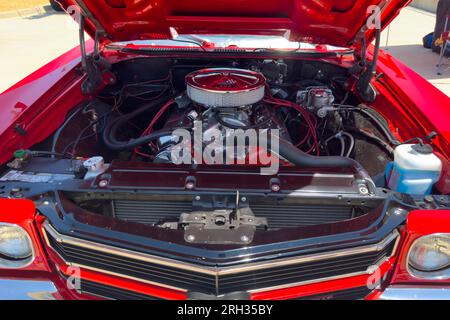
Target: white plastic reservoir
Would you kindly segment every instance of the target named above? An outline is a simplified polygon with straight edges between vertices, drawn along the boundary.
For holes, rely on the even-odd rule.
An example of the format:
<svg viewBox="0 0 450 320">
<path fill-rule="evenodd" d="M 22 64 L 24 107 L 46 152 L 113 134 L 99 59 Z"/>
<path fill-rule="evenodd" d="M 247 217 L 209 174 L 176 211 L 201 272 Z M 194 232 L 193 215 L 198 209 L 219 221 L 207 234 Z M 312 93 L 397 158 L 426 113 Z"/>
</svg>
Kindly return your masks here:
<svg viewBox="0 0 450 320">
<path fill-rule="evenodd" d="M 389 165 L 386 171 L 386 178 L 390 189 L 398 192 L 411 194 L 422 195 L 430 194 L 433 186 L 439 179 L 442 171 L 442 162 L 434 153 L 430 145 L 410 144 L 405 144 L 396 147 L 394 153 L 394 162 Z"/>
</svg>

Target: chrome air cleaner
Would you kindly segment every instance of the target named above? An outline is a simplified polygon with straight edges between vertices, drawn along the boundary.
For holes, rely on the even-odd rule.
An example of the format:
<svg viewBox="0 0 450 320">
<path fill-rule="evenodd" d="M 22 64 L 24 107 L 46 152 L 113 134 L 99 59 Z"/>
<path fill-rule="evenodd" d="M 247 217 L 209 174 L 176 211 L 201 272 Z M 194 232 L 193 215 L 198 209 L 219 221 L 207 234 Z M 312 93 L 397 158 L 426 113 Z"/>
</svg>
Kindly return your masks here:
<svg viewBox="0 0 450 320">
<path fill-rule="evenodd" d="M 222 68 L 214 68 L 212 69 L 205 69 L 193 72 L 186 76 L 187 93 L 191 100 L 199 104 L 209 107 L 236 107 L 252 105 L 261 101 L 264 97 L 266 80 L 264 76 L 260 73 L 242 69 Z"/>
</svg>

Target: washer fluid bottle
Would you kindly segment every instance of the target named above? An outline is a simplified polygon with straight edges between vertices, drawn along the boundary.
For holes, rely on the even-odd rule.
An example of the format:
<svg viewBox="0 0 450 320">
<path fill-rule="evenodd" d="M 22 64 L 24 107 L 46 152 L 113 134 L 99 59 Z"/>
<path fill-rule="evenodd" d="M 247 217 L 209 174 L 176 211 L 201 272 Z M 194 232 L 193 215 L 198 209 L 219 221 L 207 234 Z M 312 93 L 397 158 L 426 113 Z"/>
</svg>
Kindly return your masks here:
<svg viewBox="0 0 450 320">
<path fill-rule="evenodd" d="M 386 179 L 389 189 L 397 192 L 418 195 L 427 195 L 431 193 L 433 185 L 439 180 L 442 170 L 442 161 L 434 154 L 431 146 L 423 144 L 404 144 L 396 147 L 394 153 L 394 161 L 389 164 L 386 170 Z"/>
</svg>

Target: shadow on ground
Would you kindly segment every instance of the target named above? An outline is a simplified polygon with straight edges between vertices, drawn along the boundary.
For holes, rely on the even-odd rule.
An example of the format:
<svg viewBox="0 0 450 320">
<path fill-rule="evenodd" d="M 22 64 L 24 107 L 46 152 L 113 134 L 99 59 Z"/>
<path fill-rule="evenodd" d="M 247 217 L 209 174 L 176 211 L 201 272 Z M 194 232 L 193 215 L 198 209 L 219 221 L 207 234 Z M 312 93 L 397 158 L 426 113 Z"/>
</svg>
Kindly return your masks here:
<svg viewBox="0 0 450 320">
<path fill-rule="evenodd" d="M 29 20 L 34 20 L 43 19 L 50 16 L 55 15 L 64 15 L 67 13 L 63 12 L 57 12 L 53 10 L 49 11 L 47 11 L 40 13 L 39 13 L 29 16 L 23 18 Z"/>
<path fill-rule="evenodd" d="M 448 79 L 450 76 L 450 70 L 447 70 L 444 74 L 440 76 L 437 74 L 437 70 L 436 66 L 438 62 L 439 58 L 438 54 L 434 53 L 429 49 L 427 49 L 422 46 L 417 44 L 418 45 L 407 45 L 393 46 L 383 47 L 383 50 L 392 55 L 396 57 L 400 60 L 406 65 L 410 66 L 414 70 L 428 80 L 433 80 Z"/>
</svg>

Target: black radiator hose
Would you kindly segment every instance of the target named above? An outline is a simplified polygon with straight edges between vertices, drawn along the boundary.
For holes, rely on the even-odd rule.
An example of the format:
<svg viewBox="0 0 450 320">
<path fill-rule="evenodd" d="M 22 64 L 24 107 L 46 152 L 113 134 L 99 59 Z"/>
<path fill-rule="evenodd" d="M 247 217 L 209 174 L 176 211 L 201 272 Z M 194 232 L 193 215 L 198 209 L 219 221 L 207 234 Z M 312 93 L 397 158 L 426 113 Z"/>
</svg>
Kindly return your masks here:
<svg viewBox="0 0 450 320">
<path fill-rule="evenodd" d="M 314 156 L 307 154 L 299 149 L 289 142 L 283 139 L 279 139 L 279 155 L 293 164 L 300 167 L 307 168 L 352 168 L 358 170 L 364 170 L 360 164 L 356 161 L 350 158 L 339 156 Z"/>
<path fill-rule="evenodd" d="M 126 141 L 122 141 L 117 139 L 117 132 L 120 127 L 124 125 L 132 119 L 138 116 L 147 111 L 160 106 L 165 103 L 169 100 L 166 96 L 165 98 L 158 99 L 128 114 L 113 118 L 108 119 L 108 123 L 103 132 L 103 140 L 106 146 L 112 150 L 117 151 L 131 150 L 135 148 L 141 146 L 159 138 L 163 136 L 169 136 L 173 133 L 169 131 L 156 131 L 148 135 Z M 98 101 L 95 103 L 104 103 L 102 102 Z"/>
<path fill-rule="evenodd" d="M 120 151 L 131 150 L 137 147 L 141 146 L 150 142 L 164 136 L 170 136 L 174 132 L 161 130 L 162 131 L 156 131 L 150 134 L 136 139 L 132 139 L 128 141 L 123 141 L 117 140 L 114 136 L 106 134 L 106 129 L 103 136 L 103 141 L 108 148 L 115 151 Z"/>
</svg>

